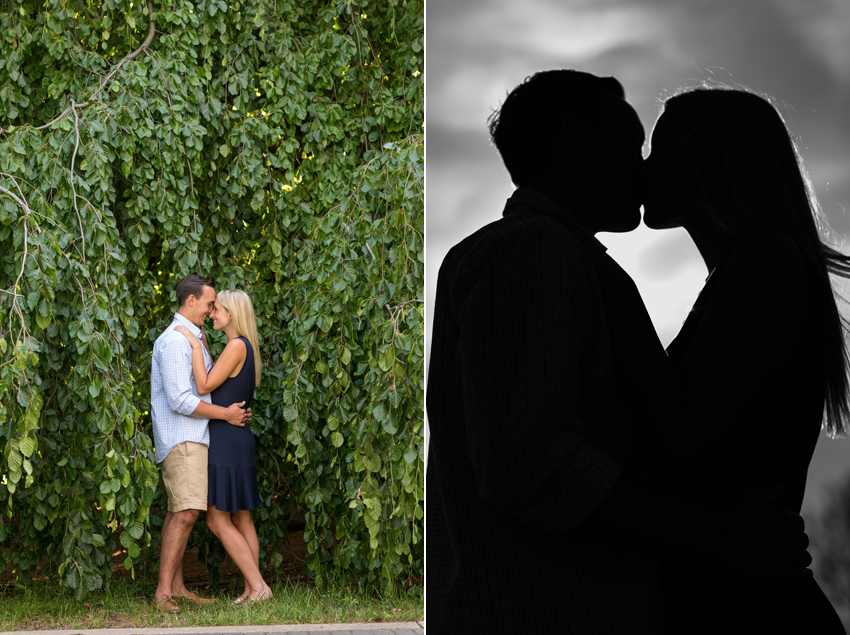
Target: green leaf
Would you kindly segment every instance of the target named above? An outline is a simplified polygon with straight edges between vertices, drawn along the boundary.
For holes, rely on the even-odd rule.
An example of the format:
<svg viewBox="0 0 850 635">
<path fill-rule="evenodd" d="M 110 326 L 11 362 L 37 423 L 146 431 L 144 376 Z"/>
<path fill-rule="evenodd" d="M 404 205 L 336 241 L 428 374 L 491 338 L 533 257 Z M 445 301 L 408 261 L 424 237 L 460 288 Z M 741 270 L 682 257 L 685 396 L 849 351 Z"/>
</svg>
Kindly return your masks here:
<svg viewBox="0 0 850 635">
<path fill-rule="evenodd" d="M 37 448 L 37 439 L 33 436 L 28 436 L 20 441 L 20 451 L 24 457 L 31 457 Z"/>
<path fill-rule="evenodd" d="M 98 533 L 92 533 L 91 538 L 92 544 L 98 547 L 102 547 L 105 546 L 105 541 L 102 535 Z"/>
<path fill-rule="evenodd" d="M 377 455 L 373 455 L 369 457 L 367 462 L 367 466 L 370 472 L 376 472 L 380 469 L 381 465 L 381 458 Z"/>
<path fill-rule="evenodd" d="M 76 589 L 79 584 L 79 579 L 78 572 L 76 567 L 72 567 L 65 577 L 65 583 L 68 587 L 72 589 Z"/>
<path fill-rule="evenodd" d="M 144 532 L 144 527 L 140 521 L 134 521 L 126 528 L 131 537 L 137 540 L 141 539 Z"/>
<path fill-rule="evenodd" d="M 418 455 L 416 451 L 412 448 L 408 448 L 404 455 L 404 459 L 407 463 L 412 464 L 416 459 Z"/>
<path fill-rule="evenodd" d="M 344 437 L 341 433 L 337 431 L 338 432 L 333 432 L 331 436 L 332 440 L 332 444 L 337 448 L 342 446 L 344 442 Z"/>
</svg>

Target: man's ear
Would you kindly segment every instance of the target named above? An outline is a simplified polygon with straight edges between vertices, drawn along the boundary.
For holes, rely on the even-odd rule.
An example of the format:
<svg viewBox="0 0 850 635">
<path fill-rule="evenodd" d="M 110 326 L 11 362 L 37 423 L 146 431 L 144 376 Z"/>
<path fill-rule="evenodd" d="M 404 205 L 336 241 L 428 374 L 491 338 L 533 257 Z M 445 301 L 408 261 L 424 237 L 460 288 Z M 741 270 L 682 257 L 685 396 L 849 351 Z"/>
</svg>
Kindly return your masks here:
<svg viewBox="0 0 850 635">
<path fill-rule="evenodd" d="M 578 113 L 574 112 L 565 112 L 562 117 L 559 123 L 557 132 L 560 146 L 566 150 L 569 154 L 582 156 L 591 150 L 594 143 L 594 136 L 585 117 Z"/>
</svg>

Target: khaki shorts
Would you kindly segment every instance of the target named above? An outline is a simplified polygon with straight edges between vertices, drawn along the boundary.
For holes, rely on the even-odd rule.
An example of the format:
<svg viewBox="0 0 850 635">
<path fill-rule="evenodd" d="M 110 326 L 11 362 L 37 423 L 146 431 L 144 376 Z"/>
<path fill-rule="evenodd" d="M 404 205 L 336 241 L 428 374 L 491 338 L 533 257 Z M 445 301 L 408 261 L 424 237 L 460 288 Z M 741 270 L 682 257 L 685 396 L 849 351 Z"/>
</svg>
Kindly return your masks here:
<svg viewBox="0 0 850 635">
<path fill-rule="evenodd" d="M 162 478 L 168 497 L 168 512 L 177 512 L 189 509 L 207 511 L 208 477 L 208 446 L 201 444 L 187 441 L 172 448 L 162 463 Z"/>
</svg>

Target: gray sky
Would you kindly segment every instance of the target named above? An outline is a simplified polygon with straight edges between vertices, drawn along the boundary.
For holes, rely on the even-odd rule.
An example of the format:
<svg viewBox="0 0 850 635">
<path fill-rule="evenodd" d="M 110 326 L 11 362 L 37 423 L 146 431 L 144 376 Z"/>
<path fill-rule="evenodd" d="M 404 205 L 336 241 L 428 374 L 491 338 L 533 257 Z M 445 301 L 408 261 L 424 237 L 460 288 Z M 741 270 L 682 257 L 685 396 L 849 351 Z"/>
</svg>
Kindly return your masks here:
<svg viewBox="0 0 850 635">
<path fill-rule="evenodd" d="M 572 68 L 619 78 L 649 135 L 663 97 L 677 88 L 707 78 L 742 84 L 773 97 L 803 152 L 804 160 L 839 246 L 850 231 L 850 135 L 850 3 L 845 0 L 469 0 L 427 0 L 426 57 L 427 184 L 426 193 L 426 303 L 433 306 L 438 268 L 449 248 L 482 225 L 497 219 L 513 188 L 497 154 L 486 137 L 486 118 L 512 88 L 537 69 Z M 652 231 L 642 227 L 631 234 L 598 236 L 637 283 L 664 344 L 674 337 L 708 273 L 684 230 Z M 815 512 L 821 507 L 823 487 L 850 472 L 850 441 L 822 438 L 811 465 L 804 510 Z M 430 312 L 425 325 L 430 335 Z"/>
</svg>

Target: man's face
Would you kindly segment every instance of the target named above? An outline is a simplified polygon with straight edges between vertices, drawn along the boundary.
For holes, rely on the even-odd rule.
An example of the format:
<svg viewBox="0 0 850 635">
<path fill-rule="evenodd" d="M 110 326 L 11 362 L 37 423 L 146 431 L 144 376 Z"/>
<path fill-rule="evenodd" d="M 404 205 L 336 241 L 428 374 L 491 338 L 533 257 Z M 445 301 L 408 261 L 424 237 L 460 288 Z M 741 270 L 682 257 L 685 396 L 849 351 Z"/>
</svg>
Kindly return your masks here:
<svg viewBox="0 0 850 635">
<path fill-rule="evenodd" d="M 199 327 L 203 327 L 206 318 L 214 308 L 215 300 L 216 296 L 214 288 L 207 286 L 203 286 L 203 292 L 200 298 L 194 296 L 190 296 L 190 307 L 192 316 L 191 321 Z"/>
<path fill-rule="evenodd" d="M 591 153 L 591 159 L 588 166 L 589 174 L 588 184 L 596 190 L 595 197 L 598 202 L 598 224 L 600 231 L 615 232 L 629 232 L 641 224 L 640 208 L 642 201 L 642 149 L 645 139 L 644 129 L 637 114 L 631 106 L 622 100 L 612 101 L 598 135 L 597 150 Z"/>
</svg>

